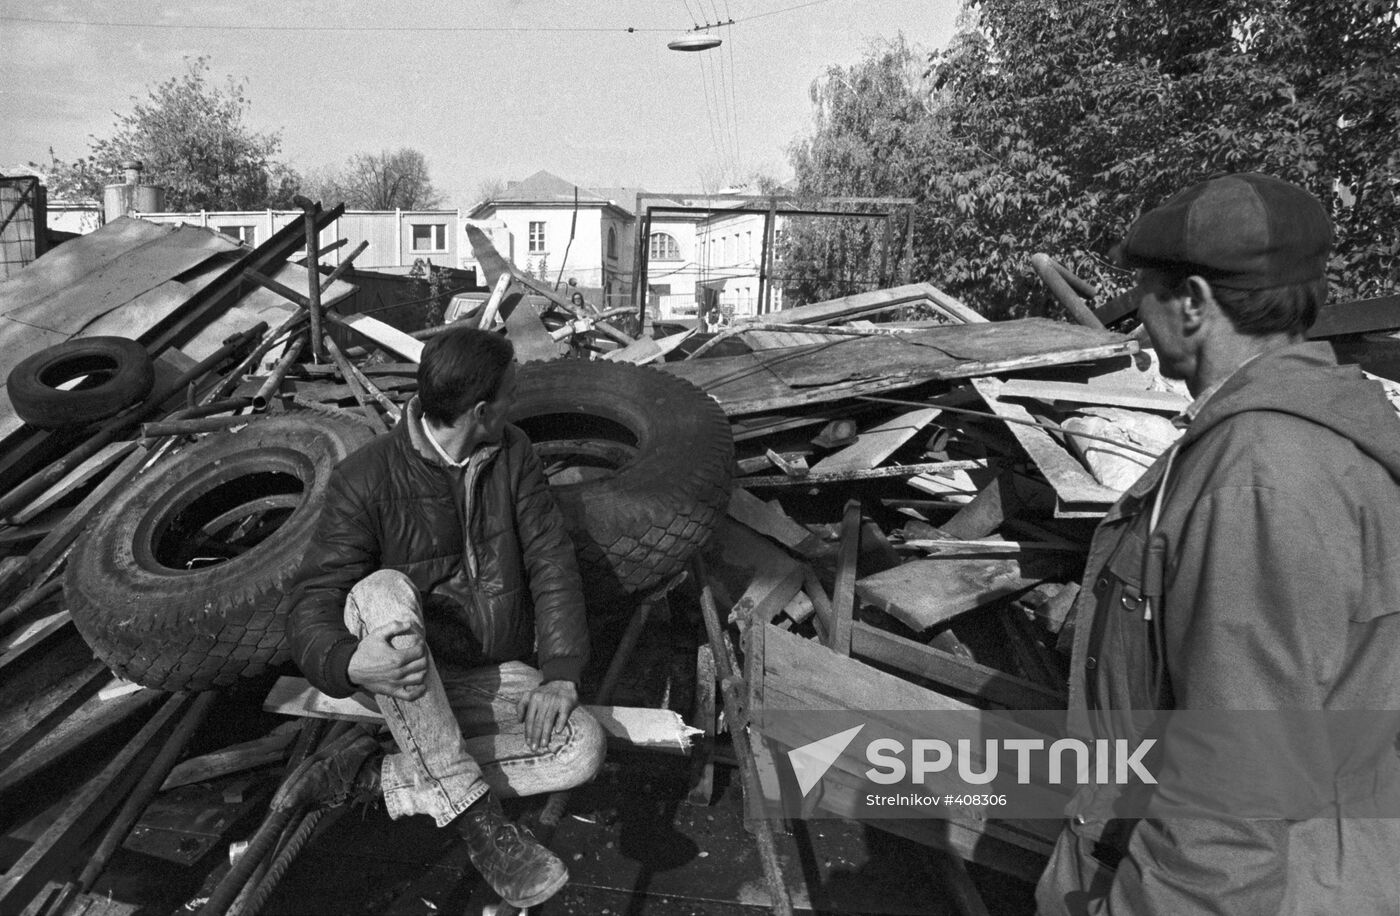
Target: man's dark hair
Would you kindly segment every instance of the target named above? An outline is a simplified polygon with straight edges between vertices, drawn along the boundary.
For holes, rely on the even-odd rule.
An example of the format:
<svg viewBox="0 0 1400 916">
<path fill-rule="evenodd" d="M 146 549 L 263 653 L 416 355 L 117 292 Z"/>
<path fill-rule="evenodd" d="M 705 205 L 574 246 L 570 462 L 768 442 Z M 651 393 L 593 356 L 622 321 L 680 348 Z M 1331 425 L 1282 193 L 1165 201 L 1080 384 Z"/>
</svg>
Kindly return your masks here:
<svg viewBox="0 0 1400 916">
<path fill-rule="evenodd" d="M 419 399 L 424 416 L 433 423 L 444 426 L 452 424 L 479 402 L 494 401 L 507 368 L 514 361 L 514 349 L 510 341 L 497 333 L 471 328 L 461 328 L 444 332 L 431 338 L 424 347 L 417 375 Z"/>
<path fill-rule="evenodd" d="M 1236 330 L 1243 334 L 1262 335 L 1282 332 L 1301 337 L 1312 326 L 1327 296 L 1328 284 L 1325 278 L 1260 289 L 1234 289 L 1218 285 L 1211 281 L 1208 274 L 1202 274 L 1210 283 L 1215 299 Z M 1164 277 L 1164 286 L 1176 295 L 1190 295 L 1188 276 L 1202 272 L 1184 266 L 1168 272 Z"/>
</svg>

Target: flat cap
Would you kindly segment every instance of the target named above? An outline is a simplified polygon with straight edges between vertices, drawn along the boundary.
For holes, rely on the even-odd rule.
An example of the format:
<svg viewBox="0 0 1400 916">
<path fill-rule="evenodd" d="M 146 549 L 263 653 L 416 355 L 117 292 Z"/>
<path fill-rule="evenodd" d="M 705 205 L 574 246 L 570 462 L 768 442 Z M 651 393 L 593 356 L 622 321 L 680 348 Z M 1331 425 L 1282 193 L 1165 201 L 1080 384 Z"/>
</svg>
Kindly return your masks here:
<svg viewBox="0 0 1400 916">
<path fill-rule="evenodd" d="M 1120 250 L 1124 266 L 1166 269 L 1186 268 L 1223 287 L 1243 290 L 1264 289 L 1323 278 L 1332 241 L 1331 221 L 1321 202 L 1306 190 L 1274 177 L 1258 173 L 1242 173 L 1210 179 L 1181 191 L 1160 206 L 1143 214 L 1129 227 Z"/>
</svg>

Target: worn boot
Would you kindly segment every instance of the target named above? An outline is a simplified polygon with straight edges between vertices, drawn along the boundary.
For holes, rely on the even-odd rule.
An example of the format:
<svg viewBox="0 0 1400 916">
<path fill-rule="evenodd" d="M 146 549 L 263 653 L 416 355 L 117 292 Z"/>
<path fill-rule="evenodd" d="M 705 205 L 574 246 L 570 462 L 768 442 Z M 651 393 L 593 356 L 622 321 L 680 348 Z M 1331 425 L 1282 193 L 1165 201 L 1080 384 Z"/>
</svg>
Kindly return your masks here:
<svg viewBox="0 0 1400 916">
<path fill-rule="evenodd" d="M 271 804 L 275 809 L 306 806 L 331 807 L 350 802 L 369 801 L 377 797 L 380 787 L 380 771 L 384 752 L 378 740 L 368 735 L 360 735 L 322 759 L 312 759 L 278 794 Z"/>
<path fill-rule="evenodd" d="M 497 799 L 489 791 L 469 807 L 454 823 L 467 842 L 470 860 L 487 882 L 506 903 L 521 909 L 542 903 L 560 890 L 568 882 L 569 874 L 563 862 L 540 844 L 528 830 L 507 819 Z"/>
</svg>

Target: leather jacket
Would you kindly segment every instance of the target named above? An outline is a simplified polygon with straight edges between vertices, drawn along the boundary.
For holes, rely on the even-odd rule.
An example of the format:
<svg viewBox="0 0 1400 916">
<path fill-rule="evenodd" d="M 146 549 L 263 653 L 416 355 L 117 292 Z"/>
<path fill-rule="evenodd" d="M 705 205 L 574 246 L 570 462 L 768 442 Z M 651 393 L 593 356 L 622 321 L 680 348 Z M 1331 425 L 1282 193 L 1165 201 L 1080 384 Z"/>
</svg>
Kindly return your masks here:
<svg viewBox="0 0 1400 916">
<path fill-rule="evenodd" d="M 346 595 L 358 581 L 383 568 L 402 571 L 414 582 L 422 598 L 428 645 L 436 660 L 468 667 L 525 659 L 537 652 L 543 679 L 577 681 L 589 654 L 589 637 L 579 571 L 573 546 L 531 443 L 521 429 L 507 424 L 500 442 L 479 448 L 464 468 L 449 467 L 426 440 L 416 397 L 396 427 L 349 456 L 333 472 L 319 524 L 287 600 L 290 605 L 289 633 L 295 659 L 310 682 L 329 696 L 347 696 L 357 688 L 347 678 L 348 663 L 358 643 L 342 621 Z"/>
</svg>

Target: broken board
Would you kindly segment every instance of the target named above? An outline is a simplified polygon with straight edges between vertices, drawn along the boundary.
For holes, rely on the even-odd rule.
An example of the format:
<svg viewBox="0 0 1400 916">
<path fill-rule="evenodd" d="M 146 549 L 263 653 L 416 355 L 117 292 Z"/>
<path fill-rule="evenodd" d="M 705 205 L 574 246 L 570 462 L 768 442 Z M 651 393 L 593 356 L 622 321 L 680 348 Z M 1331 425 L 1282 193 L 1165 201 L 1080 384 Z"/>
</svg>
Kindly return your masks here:
<svg viewBox="0 0 1400 916">
<path fill-rule="evenodd" d="M 880 609 L 916 632 L 921 632 L 969 611 L 1018 594 L 1060 573 L 1065 564 L 1051 555 L 1038 553 L 1019 557 L 1001 557 L 916 559 L 859 580 L 855 584 L 856 595 L 864 602 Z"/>
<path fill-rule="evenodd" d="M 1032 415 L 1021 405 L 1000 399 L 1001 381 L 993 378 L 974 378 L 971 383 L 993 412 L 1004 419 L 1016 421 L 1006 425 L 1049 482 L 1057 497 L 1056 518 L 1101 516 L 1121 496 L 1118 491 L 1100 484 L 1070 452 L 1053 439 L 1045 429 L 1025 424 L 1034 422 Z"/>
</svg>

